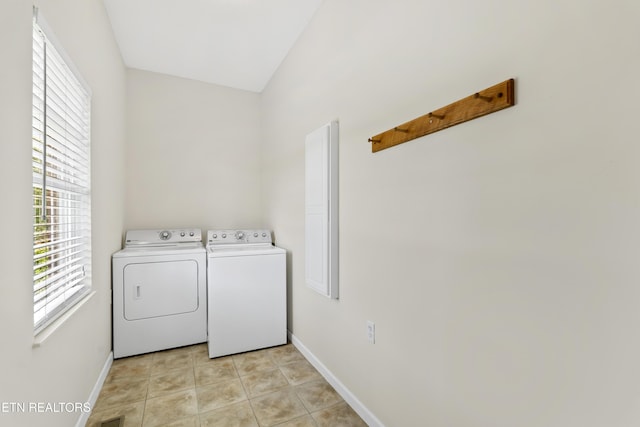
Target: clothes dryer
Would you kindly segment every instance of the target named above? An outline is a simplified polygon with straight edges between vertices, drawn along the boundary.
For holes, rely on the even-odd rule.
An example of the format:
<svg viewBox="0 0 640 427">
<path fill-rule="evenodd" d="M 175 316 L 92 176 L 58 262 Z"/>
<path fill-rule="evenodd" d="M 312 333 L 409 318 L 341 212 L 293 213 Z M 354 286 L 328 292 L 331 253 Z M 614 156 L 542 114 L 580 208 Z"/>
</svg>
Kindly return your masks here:
<svg viewBox="0 0 640 427">
<path fill-rule="evenodd" d="M 166 230 L 131 230 L 126 233 L 124 248 L 113 255 L 112 260 L 113 282 L 113 344 L 114 358 L 118 358 L 183 346 L 207 342 L 206 303 L 206 252 L 202 242 L 201 230 L 191 229 Z"/>
</svg>

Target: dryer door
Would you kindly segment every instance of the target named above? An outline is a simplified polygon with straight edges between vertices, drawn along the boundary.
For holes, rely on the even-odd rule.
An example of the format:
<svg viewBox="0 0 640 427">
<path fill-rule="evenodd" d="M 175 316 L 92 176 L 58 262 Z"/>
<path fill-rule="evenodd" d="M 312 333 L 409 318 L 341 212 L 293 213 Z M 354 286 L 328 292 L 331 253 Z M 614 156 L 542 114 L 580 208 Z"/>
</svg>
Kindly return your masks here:
<svg viewBox="0 0 640 427">
<path fill-rule="evenodd" d="M 180 261 L 135 263 L 126 265 L 124 269 L 123 303 L 124 317 L 128 320 L 135 320 L 180 314 L 196 311 L 199 305 L 198 296 L 198 263 L 194 260 L 180 260 Z"/>
</svg>

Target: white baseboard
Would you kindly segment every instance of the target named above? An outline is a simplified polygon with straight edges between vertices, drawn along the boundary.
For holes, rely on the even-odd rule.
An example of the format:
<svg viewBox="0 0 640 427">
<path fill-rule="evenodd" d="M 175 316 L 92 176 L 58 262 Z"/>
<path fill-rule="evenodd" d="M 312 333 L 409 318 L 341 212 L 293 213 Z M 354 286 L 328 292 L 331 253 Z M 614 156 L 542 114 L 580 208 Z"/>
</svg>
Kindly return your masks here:
<svg viewBox="0 0 640 427">
<path fill-rule="evenodd" d="M 109 371 L 113 362 L 113 352 L 110 352 L 104 365 L 96 382 L 87 401 L 92 409 L 94 407 L 100 392 L 103 386 Z M 81 415 L 76 424 L 76 427 L 84 427 L 86 424 L 92 412 L 82 412 Z"/>
<path fill-rule="evenodd" d="M 289 331 L 290 341 L 318 371 L 336 391 L 370 427 L 384 427 L 381 421 L 361 402 L 357 398 L 330 370 L 296 337 Z"/>
</svg>

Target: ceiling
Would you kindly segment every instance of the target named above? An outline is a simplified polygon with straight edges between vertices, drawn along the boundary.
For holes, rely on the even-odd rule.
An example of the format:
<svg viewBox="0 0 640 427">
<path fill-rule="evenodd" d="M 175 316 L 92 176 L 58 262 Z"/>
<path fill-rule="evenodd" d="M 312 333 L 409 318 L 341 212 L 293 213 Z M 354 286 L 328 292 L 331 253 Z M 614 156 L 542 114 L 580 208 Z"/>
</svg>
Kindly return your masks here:
<svg viewBox="0 0 640 427">
<path fill-rule="evenodd" d="M 322 0 L 103 0 L 118 44 L 126 66 L 255 92 L 262 91 L 314 14 Z"/>
</svg>

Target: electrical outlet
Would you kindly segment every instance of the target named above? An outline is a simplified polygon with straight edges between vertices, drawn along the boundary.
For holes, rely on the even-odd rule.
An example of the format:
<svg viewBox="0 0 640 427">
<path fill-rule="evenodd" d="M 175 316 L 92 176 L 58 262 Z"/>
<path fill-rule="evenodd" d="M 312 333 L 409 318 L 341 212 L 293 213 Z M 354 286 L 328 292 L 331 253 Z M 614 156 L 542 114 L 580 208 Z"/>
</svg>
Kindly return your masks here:
<svg viewBox="0 0 640 427">
<path fill-rule="evenodd" d="M 369 342 L 373 344 L 374 342 L 375 344 L 375 323 L 372 321 L 367 321 L 367 337 Z"/>
</svg>

